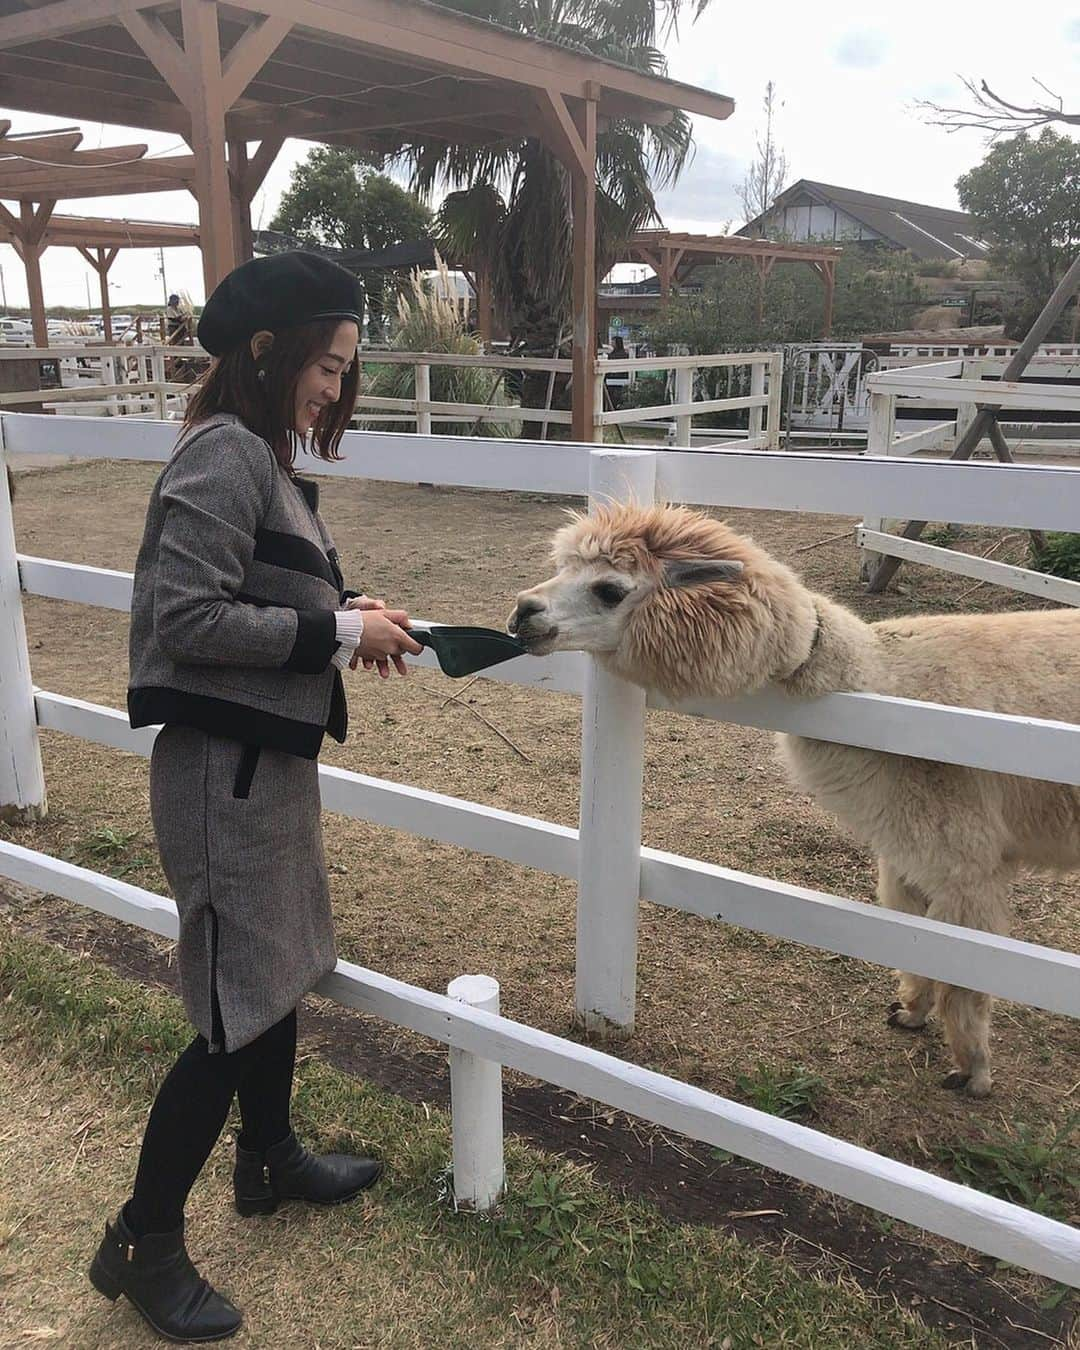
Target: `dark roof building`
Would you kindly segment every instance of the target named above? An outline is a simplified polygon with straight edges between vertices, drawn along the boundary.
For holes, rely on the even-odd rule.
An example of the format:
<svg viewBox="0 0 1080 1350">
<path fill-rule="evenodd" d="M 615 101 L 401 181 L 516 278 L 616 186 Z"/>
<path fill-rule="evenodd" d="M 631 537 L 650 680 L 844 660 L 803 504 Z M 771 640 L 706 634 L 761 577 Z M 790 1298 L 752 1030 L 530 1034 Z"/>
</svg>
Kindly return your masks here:
<svg viewBox="0 0 1080 1350">
<path fill-rule="evenodd" d="M 987 244 L 980 239 L 973 217 L 965 213 L 801 179 L 781 193 L 770 210 L 746 224 L 736 233 L 748 237 L 784 238 L 799 241 L 869 242 L 895 250 L 906 250 L 921 260 L 983 258 L 990 252 Z"/>
</svg>

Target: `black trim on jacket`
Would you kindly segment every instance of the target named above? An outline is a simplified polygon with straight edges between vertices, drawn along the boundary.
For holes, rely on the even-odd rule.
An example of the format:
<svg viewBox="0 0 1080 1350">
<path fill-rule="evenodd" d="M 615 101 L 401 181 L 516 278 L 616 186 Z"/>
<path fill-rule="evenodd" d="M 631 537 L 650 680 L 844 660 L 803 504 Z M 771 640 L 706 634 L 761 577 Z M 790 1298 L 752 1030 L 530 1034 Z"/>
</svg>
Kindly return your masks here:
<svg viewBox="0 0 1080 1350">
<path fill-rule="evenodd" d="M 160 724 L 187 726 L 232 740 L 280 751 L 309 759 L 317 759 L 326 729 L 338 740 L 344 739 L 344 730 L 340 736 L 334 724 L 334 708 L 332 700 L 330 722 L 327 728 L 270 713 L 222 698 L 195 694 L 166 687 L 149 686 L 130 689 L 128 693 L 128 709 L 132 728 Z M 335 692 L 341 687 L 339 676 L 335 681 Z"/>
<path fill-rule="evenodd" d="M 340 645 L 336 638 L 336 623 L 334 611 L 319 609 L 297 609 L 297 631 L 292 649 L 282 668 L 289 671 L 304 674 L 321 674 L 327 669 L 334 654 Z"/>
<path fill-rule="evenodd" d="M 332 567 L 327 557 L 315 543 L 299 535 L 257 527 L 254 537 L 255 543 L 253 557 L 256 561 L 320 578 L 336 589 L 340 589 Z"/>
</svg>

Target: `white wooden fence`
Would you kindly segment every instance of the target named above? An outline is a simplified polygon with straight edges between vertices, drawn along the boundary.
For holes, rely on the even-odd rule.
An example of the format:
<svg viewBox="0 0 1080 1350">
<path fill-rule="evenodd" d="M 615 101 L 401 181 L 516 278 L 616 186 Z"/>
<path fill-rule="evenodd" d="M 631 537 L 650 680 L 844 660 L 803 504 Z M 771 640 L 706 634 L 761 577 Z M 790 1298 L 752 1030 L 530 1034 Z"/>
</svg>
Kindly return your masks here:
<svg viewBox="0 0 1080 1350">
<path fill-rule="evenodd" d="M 905 456 L 958 441 L 974 418 L 978 405 L 997 405 L 1006 410 L 1040 409 L 1073 415 L 1080 425 L 1080 384 L 1009 382 L 985 377 L 1003 373 L 1005 360 L 966 357 L 881 371 L 867 378 L 870 412 L 867 455 L 881 457 Z M 1035 570 L 941 547 L 916 539 L 904 539 L 888 531 L 889 520 L 915 519 L 954 522 L 948 499 L 929 503 L 918 516 L 893 508 L 886 515 L 868 511 L 856 533 L 856 543 L 864 551 L 863 570 L 866 575 L 881 555 L 893 556 L 1035 596 L 1060 604 L 1080 605 L 1080 582 L 1052 576 Z M 901 400 L 909 406 L 921 403 L 936 407 L 956 407 L 955 421 L 935 424 L 913 433 L 897 435 L 896 409 Z M 1041 359 L 1028 370 L 1040 376 L 1080 377 L 1078 357 L 1057 355 Z M 1003 475 L 999 487 L 1005 500 L 1019 471 L 1013 465 L 986 466 Z M 1043 442 L 1042 446 L 1062 455 L 1070 451 L 1070 442 Z M 1067 524 L 1053 528 L 1080 531 L 1080 512 L 1073 511 Z"/>
<path fill-rule="evenodd" d="M 640 828 L 645 697 L 581 656 L 522 658 L 493 669 L 491 678 L 583 694 L 582 826 L 579 830 L 326 766 L 319 770 L 325 808 L 579 880 L 577 1013 L 585 1025 L 627 1033 L 633 1026 L 639 896 L 662 905 L 973 988 L 1077 1018 L 1080 1014 L 1080 956 L 904 914 L 643 847 Z M 1062 1282 L 1080 1287 L 1080 1232 L 1069 1226 L 497 1015 L 342 962 L 320 992 L 444 1041 L 467 1056 L 506 1065 L 720 1147 Z M 603 497 L 633 491 L 638 498 L 853 514 L 865 507 L 923 518 L 943 503 L 951 520 L 1057 529 L 1074 521 L 1080 504 L 1080 469 L 932 463 L 720 450 L 710 455 L 350 432 L 343 462 L 317 466 L 334 475 Z M 856 693 L 802 702 L 769 691 L 757 697 L 679 705 L 685 713 L 1080 785 L 1080 726 Z M 16 559 L 5 488 L 0 479 L 0 803 L 32 814 L 45 804 L 36 733 L 39 727 L 147 755 L 155 729 L 132 730 L 121 712 L 32 688 L 22 620 L 21 591 L 126 610 L 130 604 L 130 574 L 42 559 Z M 86 419 L 3 414 L 0 429 L 7 452 L 166 460 L 176 428 L 148 422 L 111 422 L 107 439 Z M 172 902 L 121 882 L 0 842 L 0 873 L 156 931 L 175 933 Z M 484 1203 L 502 1166 L 487 1156 L 457 1186 L 460 1196 Z M 466 1083 L 498 1079 L 459 1071 L 458 1105 Z"/>
<path fill-rule="evenodd" d="M 713 431 L 715 441 L 738 435 L 743 448 L 779 448 L 783 354 L 778 351 L 641 358 L 612 362 L 600 356 L 594 364 L 595 401 L 594 438 L 602 442 L 606 426 L 663 424 L 671 427 L 673 444 L 690 447 L 693 419 L 712 412 L 748 410 L 746 432 Z M 545 440 L 548 425 L 570 425 L 571 411 L 550 407 L 556 376 L 572 374 L 570 359 L 392 351 L 360 349 L 362 366 L 403 366 L 413 368 L 413 395 L 399 398 L 365 392 L 365 381 L 356 400 L 357 422 L 413 422 L 419 434 L 428 435 L 440 424 L 465 422 L 516 423 L 526 420 L 541 424 Z M 201 348 L 148 345 L 0 349 L 0 359 L 57 361 L 63 387 L 39 393 L 28 391 L 0 395 L 0 408 L 39 403 L 54 411 L 162 417 L 183 408 L 188 386 L 167 381 L 167 362 L 185 361 L 197 365 L 209 359 Z M 494 373 L 538 372 L 549 376 L 546 407 L 531 407 L 493 396 L 481 403 L 432 399 L 432 368 L 489 370 Z M 673 374 L 673 397 L 653 406 L 604 410 L 604 385 L 611 375 L 632 375 L 659 370 Z M 702 373 L 728 369 L 750 392 L 730 398 L 695 398 Z"/>
</svg>

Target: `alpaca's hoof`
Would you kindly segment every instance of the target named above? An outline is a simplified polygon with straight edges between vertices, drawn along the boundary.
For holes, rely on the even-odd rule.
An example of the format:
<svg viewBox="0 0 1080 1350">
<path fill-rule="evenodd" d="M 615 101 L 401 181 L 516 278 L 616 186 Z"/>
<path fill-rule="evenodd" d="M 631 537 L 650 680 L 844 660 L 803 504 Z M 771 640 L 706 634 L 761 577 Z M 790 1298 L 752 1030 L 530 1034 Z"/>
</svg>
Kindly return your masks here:
<svg viewBox="0 0 1080 1350">
<path fill-rule="evenodd" d="M 909 1031 L 919 1031 L 925 1027 L 925 1018 L 918 1019 L 916 1014 L 911 1013 L 901 1001 L 894 1001 L 888 1008 L 887 1022 L 888 1026 Z"/>
<path fill-rule="evenodd" d="M 975 1099 L 985 1099 L 991 1094 L 992 1086 L 992 1077 L 988 1074 L 976 1074 L 972 1075 L 966 1084 L 965 1089 L 966 1095 Z"/>
<path fill-rule="evenodd" d="M 957 1070 L 953 1070 L 942 1079 L 941 1086 L 948 1090 L 958 1091 L 967 1088 L 969 1081 L 969 1075 L 963 1073 Z"/>
</svg>

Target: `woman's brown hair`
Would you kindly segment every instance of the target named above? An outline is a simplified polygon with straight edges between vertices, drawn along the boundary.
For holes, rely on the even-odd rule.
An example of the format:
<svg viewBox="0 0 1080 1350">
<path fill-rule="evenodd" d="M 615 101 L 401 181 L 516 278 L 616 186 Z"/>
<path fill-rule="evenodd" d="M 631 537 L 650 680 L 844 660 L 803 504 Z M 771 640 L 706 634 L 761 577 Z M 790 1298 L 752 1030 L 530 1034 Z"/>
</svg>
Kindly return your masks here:
<svg viewBox="0 0 1080 1350">
<path fill-rule="evenodd" d="M 268 442 L 282 467 L 292 469 L 299 437 L 294 428 L 296 386 L 302 373 L 309 364 L 327 351 L 342 320 L 330 318 L 280 330 L 267 351 L 256 360 L 248 344 L 217 357 L 190 397 L 184 419 L 185 428 L 220 413 L 233 413 L 254 433 Z M 354 410 L 359 380 L 359 363 L 355 358 L 342 373 L 340 398 L 322 410 L 312 429 L 310 452 L 322 460 L 341 459 L 338 448 Z"/>
</svg>

